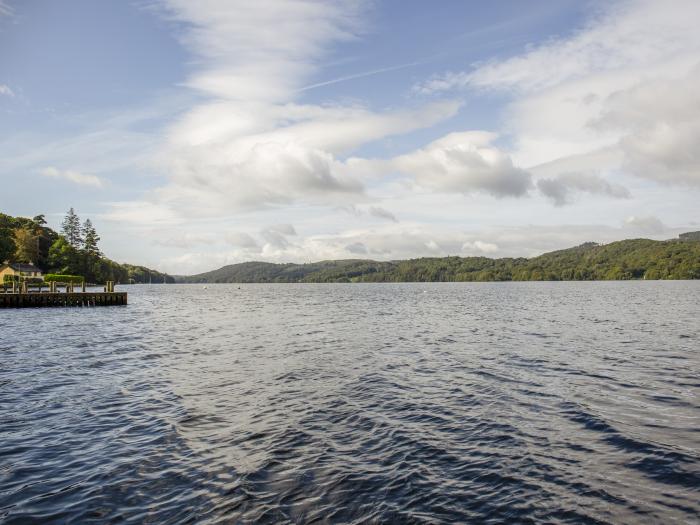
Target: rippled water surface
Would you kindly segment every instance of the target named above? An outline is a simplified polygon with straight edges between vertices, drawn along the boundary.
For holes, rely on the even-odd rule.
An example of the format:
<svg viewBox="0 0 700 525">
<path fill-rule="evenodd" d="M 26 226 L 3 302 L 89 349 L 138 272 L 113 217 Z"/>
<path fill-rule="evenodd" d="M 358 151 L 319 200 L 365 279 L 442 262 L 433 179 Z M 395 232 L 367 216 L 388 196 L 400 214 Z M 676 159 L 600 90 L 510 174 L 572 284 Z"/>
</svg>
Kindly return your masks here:
<svg viewBox="0 0 700 525">
<path fill-rule="evenodd" d="M 461 522 L 486 523 L 697 523 L 700 506 L 700 282 L 591 282 L 587 283 L 525 283 L 314 285 L 191 285 L 131 286 L 128 307 L 0 310 L 0 522 L 273 523 L 335 522 L 420 523 Z"/>
</svg>

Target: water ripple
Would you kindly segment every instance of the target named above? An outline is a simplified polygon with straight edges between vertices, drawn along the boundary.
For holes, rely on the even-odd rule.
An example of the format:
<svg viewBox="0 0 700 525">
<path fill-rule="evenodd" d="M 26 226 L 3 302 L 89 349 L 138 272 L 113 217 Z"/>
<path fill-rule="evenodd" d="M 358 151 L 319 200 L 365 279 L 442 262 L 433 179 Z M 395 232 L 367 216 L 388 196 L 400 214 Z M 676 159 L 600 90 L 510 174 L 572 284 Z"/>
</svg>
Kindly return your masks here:
<svg viewBox="0 0 700 525">
<path fill-rule="evenodd" d="M 693 523 L 700 514 L 700 355 L 697 313 L 699 282 L 609 282 L 605 283 L 514 283 L 339 285 L 132 286 L 129 307 L 3 311 L 4 338 L 0 342 L 0 519 L 4 523 L 465 523 Z"/>
</svg>

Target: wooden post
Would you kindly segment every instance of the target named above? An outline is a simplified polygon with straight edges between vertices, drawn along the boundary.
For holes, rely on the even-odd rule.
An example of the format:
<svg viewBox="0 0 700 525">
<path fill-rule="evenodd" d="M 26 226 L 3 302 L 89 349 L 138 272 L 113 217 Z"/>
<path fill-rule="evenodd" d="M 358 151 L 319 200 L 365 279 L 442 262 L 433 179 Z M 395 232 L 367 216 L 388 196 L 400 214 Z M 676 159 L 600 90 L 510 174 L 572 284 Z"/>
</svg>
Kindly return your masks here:
<svg viewBox="0 0 700 525">
<path fill-rule="evenodd" d="M 82 292 L 85 293 L 86 291 L 86 282 L 84 279 L 82 282 Z"/>
</svg>

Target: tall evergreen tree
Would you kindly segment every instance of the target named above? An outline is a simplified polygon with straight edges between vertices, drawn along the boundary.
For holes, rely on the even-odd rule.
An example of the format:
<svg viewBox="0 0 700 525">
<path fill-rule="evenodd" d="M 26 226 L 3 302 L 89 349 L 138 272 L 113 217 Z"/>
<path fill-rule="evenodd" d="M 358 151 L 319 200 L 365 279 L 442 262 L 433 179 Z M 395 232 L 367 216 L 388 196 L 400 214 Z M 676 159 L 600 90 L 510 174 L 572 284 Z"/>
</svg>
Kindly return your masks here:
<svg viewBox="0 0 700 525">
<path fill-rule="evenodd" d="M 82 228 L 83 238 L 83 248 L 88 255 L 93 256 L 97 256 L 101 255 L 98 246 L 100 239 L 90 219 L 86 219 Z"/>
<path fill-rule="evenodd" d="M 68 212 L 61 225 L 62 227 L 62 232 L 69 244 L 75 248 L 79 248 L 83 241 L 80 220 L 72 206 Z"/>
</svg>

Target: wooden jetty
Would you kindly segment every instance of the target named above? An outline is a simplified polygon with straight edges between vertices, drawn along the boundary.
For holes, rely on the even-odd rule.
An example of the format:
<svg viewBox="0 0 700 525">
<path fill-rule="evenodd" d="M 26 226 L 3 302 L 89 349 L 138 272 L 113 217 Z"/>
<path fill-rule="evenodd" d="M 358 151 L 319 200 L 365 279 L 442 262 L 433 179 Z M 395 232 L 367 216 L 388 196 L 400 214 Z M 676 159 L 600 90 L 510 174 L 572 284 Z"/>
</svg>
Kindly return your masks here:
<svg viewBox="0 0 700 525">
<path fill-rule="evenodd" d="M 70 292 L 66 293 L 36 292 L 30 292 L 28 293 L 14 293 L 0 294 L 0 308 L 48 307 L 73 306 L 102 306 L 127 305 L 127 292 Z"/>
<path fill-rule="evenodd" d="M 50 307 L 74 306 L 74 307 L 127 305 L 127 292 L 114 292 L 114 282 L 107 282 L 103 292 L 96 291 L 92 292 L 86 291 L 84 284 L 81 292 L 75 292 L 72 285 L 67 285 L 65 292 L 58 291 L 55 283 L 51 283 L 48 292 L 38 291 L 29 291 L 26 285 L 21 287 L 17 290 L 13 285 L 13 291 L 8 293 L 0 293 L 0 308 Z"/>
</svg>

